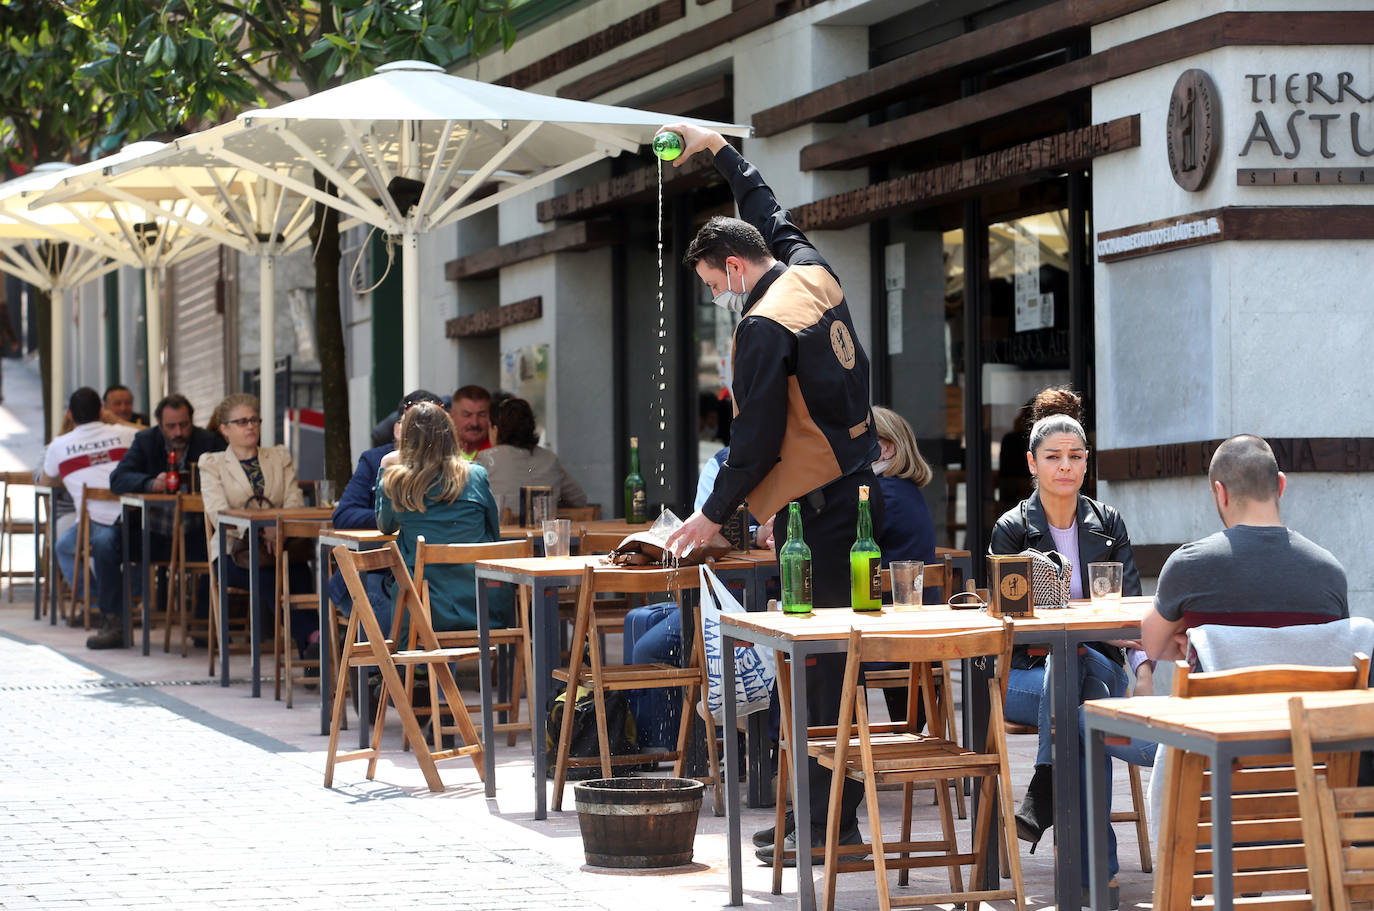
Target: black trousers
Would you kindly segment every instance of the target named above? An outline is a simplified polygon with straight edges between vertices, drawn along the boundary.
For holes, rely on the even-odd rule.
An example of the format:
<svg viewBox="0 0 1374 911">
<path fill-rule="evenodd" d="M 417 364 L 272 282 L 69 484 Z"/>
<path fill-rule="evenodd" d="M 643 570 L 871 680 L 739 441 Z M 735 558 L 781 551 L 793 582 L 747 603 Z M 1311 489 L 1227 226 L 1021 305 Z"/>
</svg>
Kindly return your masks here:
<svg viewBox="0 0 1374 911">
<path fill-rule="evenodd" d="M 858 487 L 868 485 L 874 539 L 881 535 L 884 513 L 882 492 L 871 470 L 865 469 L 837 480 L 802 501 L 803 538 L 812 554 L 813 602 L 816 609 L 851 609 L 850 584 L 850 550 L 857 537 Z M 809 725 L 832 725 L 838 722 L 846 656 L 841 654 L 815 656 L 815 665 L 808 667 L 808 690 L 806 694 Z M 832 772 L 822 768 L 814 758 L 808 758 L 809 787 L 813 825 L 823 827 L 828 807 Z M 855 823 L 858 805 L 863 801 L 863 787 L 849 779 L 845 783 L 842 801 L 841 825 L 846 828 Z M 787 514 L 784 510 L 775 519 L 773 538 L 780 551 L 787 539 Z"/>
</svg>

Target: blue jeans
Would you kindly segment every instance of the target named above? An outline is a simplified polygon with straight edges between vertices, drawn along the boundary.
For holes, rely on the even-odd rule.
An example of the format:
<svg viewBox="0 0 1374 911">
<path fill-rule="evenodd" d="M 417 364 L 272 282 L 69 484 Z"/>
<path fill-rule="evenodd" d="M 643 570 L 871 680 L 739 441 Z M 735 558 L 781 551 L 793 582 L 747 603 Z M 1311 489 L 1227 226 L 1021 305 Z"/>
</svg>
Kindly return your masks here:
<svg viewBox="0 0 1374 911">
<path fill-rule="evenodd" d="M 394 606 L 391 596 L 387 593 L 384 582 L 390 576 L 390 572 L 367 572 L 360 575 L 375 616 L 384 635 L 390 636 Z M 330 577 L 328 589 L 330 598 L 345 617 L 351 616 L 353 600 L 340 572 L 336 570 Z"/>
<path fill-rule="evenodd" d="M 625 657 L 627 663 L 639 664 L 652 663 L 680 664 L 683 644 L 680 614 L 676 603 L 669 602 L 633 608 L 626 616 L 626 630 L 634 626 L 647 627 Z M 673 749 L 676 745 L 681 711 L 681 693 L 675 689 L 659 688 L 627 691 L 626 695 L 638 729 L 641 748 Z"/>
<path fill-rule="evenodd" d="M 100 612 L 107 617 L 122 617 L 123 611 L 122 586 L 123 578 L 123 564 L 120 525 L 104 525 L 90 521 L 89 530 L 93 569 L 99 596 L 98 601 Z"/>
<path fill-rule="evenodd" d="M 1005 713 L 1007 720 L 1023 724 L 1035 724 L 1039 730 L 1036 765 L 1050 765 L 1052 761 L 1051 689 L 1052 683 L 1052 658 L 1048 658 L 1042 667 L 1027 669 L 1012 669 L 1009 675 Z M 1082 700 L 1126 696 L 1128 684 L 1126 669 L 1095 649 L 1087 648 L 1079 657 L 1079 691 L 1070 697 L 1079 706 L 1080 807 L 1086 808 L 1086 777 L 1082 769 L 1085 753 L 1083 746 L 1084 726 Z M 1153 748 L 1149 750 L 1149 761 L 1142 761 L 1144 749 L 1133 744 L 1125 747 L 1108 747 L 1106 775 L 1110 813 L 1111 783 L 1111 757 L 1115 756 L 1136 764 L 1150 765 L 1153 761 Z M 1107 841 L 1108 867 L 1111 876 L 1116 876 L 1119 870 L 1115 832 L 1109 825 Z M 1080 824 L 1080 850 L 1083 857 L 1087 856 L 1086 816 Z M 1085 869 L 1083 885 L 1087 885 Z"/>
<path fill-rule="evenodd" d="M 80 598 L 84 583 L 84 573 L 78 576 L 76 572 L 76 551 L 79 525 L 74 525 L 58 537 L 55 547 L 55 553 L 62 576 L 74 589 Z M 98 595 L 99 587 L 92 577 L 93 591 Z"/>
</svg>

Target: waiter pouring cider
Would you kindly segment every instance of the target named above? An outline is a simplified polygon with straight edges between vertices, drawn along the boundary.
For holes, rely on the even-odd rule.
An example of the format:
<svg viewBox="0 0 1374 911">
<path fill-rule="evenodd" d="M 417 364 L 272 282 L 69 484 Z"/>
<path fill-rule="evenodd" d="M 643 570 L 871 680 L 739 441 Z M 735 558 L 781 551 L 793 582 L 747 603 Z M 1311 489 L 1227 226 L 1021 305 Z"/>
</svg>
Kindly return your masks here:
<svg viewBox="0 0 1374 911">
<path fill-rule="evenodd" d="M 720 469 L 712 494 L 667 541 L 670 551 L 681 557 L 709 542 L 729 515 L 744 501 L 760 520 L 775 516 L 775 545 L 780 552 L 787 540 L 789 502 L 798 501 L 806 540 L 812 554 L 812 594 L 815 609 L 867 607 L 851 600 L 850 551 L 856 540 L 862 487 L 874 537 L 881 537 L 884 501 L 871 466 L 881 455 L 870 406 L 869 361 L 858 340 L 838 276 L 780 205 L 759 171 L 716 132 L 686 124 L 669 124 L 662 129 L 682 138 L 682 153 L 671 162 L 678 168 L 696 154 L 709 154 L 731 189 L 741 218 L 714 216 L 701 228 L 686 250 L 684 262 L 707 286 L 716 305 L 742 315 L 733 342 L 733 395 L 737 410 L 727 459 Z M 810 670 L 807 697 L 809 725 L 837 723 L 845 655 L 821 655 Z M 860 843 L 856 814 L 864 792 L 857 782 L 845 781 L 840 844 Z M 811 806 L 827 806 L 831 776 L 812 758 L 808 762 Z M 776 833 L 770 828 L 754 835 L 760 857 L 771 860 Z M 812 829 L 812 845 L 824 843 L 824 822 Z M 786 836 L 794 823 L 788 813 Z"/>
</svg>

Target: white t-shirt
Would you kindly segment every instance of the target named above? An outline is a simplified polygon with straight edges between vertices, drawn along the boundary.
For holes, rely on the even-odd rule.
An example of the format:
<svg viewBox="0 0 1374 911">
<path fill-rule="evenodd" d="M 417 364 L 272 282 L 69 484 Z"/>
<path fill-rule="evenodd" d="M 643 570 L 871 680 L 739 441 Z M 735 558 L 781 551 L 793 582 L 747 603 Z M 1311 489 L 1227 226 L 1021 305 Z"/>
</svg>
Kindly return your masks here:
<svg viewBox="0 0 1374 911">
<path fill-rule="evenodd" d="M 81 509 L 83 487 L 109 489 L 111 475 L 132 444 L 137 428 L 94 421 L 82 425 L 54 439 L 48 448 L 44 459 L 43 474 L 60 478 L 73 498 L 78 516 Z M 88 509 L 91 521 L 104 525 L 113 525 L 121 515 L 119 503 L 93 501 Z"/>
</svg>

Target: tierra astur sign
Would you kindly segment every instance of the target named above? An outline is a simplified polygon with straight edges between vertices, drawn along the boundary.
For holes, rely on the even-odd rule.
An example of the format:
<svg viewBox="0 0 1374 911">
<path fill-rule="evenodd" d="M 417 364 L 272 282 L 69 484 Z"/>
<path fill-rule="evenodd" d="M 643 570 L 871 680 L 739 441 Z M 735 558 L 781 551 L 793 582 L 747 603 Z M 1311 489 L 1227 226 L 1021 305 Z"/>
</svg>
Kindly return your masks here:
<svg viewBox="0 0 1374 911">
<path fill-rule="evenodd" d="M 1244 166 L 1237 170 L 1238 186 L 1328 185 L 1374 185 L 1374 91 L 1374 84 L 1348 71 L 1331 72 L 1247 73 L 1243 78 L 1250 126 L 1238 156 Z M 1321 161 L 1321 165 L 1283 165 L 1298 160 Z"/>
</svg>

